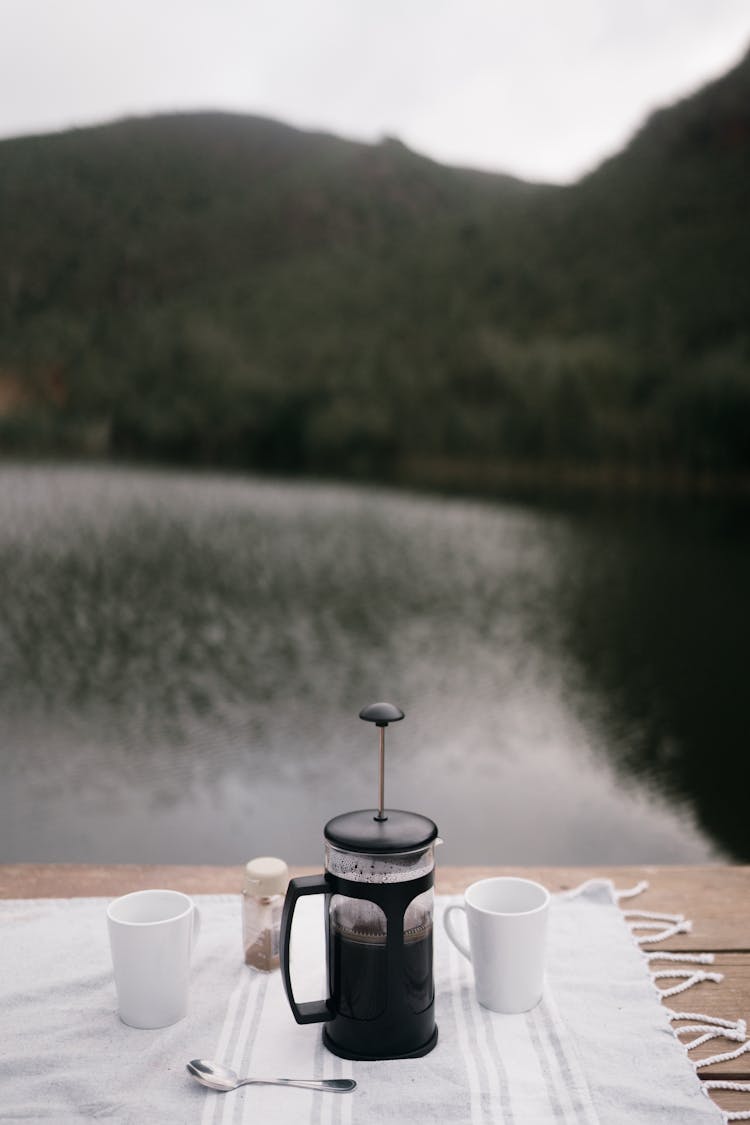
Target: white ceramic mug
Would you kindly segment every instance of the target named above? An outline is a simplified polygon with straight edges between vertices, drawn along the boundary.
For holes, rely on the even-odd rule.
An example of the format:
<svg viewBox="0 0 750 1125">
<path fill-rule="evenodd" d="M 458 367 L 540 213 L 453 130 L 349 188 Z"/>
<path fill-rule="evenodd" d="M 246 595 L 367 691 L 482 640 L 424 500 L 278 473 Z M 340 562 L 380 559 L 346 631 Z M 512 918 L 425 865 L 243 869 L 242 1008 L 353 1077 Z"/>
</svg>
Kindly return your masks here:
<svg viewBox="0 0 750 1125">
<path fill-rule="evenodd" d="M 171 890 L 154 889 L 129 893 L 113 901 L 106 909 L 120 1019 L 135 1028 L 156 1028 L 168 1026 L 182 1019 L 187 1014 L 189 969 L 192 952 L 200 930 L 200 915 L 195 903 L 185 894 Z"/>
<path fill-rule="evenodd" d="M 477 1000 L 485 1007 L 501 1013 L 517 1013 L 530 1010 L 540 1001 L 543 989 L 544 964 L 550 893 L 540 884 L 525 879 L 510 877 L 496 877 L 478 881 L 467 888 L 464 895 L 464 903 L 448 906 L 444 915 L 444 925 L 449 938 L 458 949 L 473 965 Z M 468 947 L 453 927 L 456 912 L 464 912 L 467 918 L 469 941 Z"/>
</svg>

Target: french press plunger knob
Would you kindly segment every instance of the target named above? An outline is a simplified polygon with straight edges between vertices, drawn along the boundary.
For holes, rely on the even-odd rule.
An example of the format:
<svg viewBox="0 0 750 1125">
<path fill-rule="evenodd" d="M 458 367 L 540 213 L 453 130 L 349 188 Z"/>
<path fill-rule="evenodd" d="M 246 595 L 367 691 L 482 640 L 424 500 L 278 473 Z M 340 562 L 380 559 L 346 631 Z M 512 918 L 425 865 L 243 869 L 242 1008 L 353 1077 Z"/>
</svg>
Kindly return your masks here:
<svg viewBox="0 0 750 1125">
<path fill-rule="evenodd" d="M 359 714 L 360 719 L 372 722 L 379 728 L 379 754 L 380 758 L 379 775 L 379 795 L 378 812 L 374 819 L 378 821 L 384 821 L 388 819 L 384 812 L 384 783 L 385 761 L 385 729 L 389 723 L 401 720 L 405 717 L 403 710 L 388 702 L 377 702 L 362 708 Z"/>
</svg>

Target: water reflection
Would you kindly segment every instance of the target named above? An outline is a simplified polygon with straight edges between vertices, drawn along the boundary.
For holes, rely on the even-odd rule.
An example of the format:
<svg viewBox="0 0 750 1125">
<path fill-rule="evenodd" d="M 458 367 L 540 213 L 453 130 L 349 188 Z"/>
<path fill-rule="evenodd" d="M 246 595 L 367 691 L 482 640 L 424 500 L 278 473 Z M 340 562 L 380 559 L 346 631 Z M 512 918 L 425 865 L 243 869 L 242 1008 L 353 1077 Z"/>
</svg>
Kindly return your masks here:
<svg viewBox="0 0 750 1125">
<path fill-rule="evenodd" d="M 387 801 L 427 812 L 441 825 L 445 862 L 694 862 L 747 851 L 739 809 L 722 807 L 726 775 L 702 766 L 722 746 L 729 766 L 741 707 L 734 661 L 747 615 L 747 543 L 687 519 L 675 530 L 644 519 L 397 495 L 385 491 L 131 470 L 17 467 L 0 472 L 1 729 L 0 859 L 236 862 L 257 852 L 276 852 L 293 861 L 317 862 L 322 824 L 338 811 L 375 803 L 376 752 L 371 729 L 355 719 L 362 702 L 392 696 L 408 713 L 391 738 Z M 717 597 L 733 618 L 717 632 Z"/>
<path fill-rule="evenodd" d="M 705 830 L 738 858 L 747 858 L 750 848 L 744 797 L 750 773 L 746 750 L 747 639 L 750 634 L 750 527 L 745 506 L 715 505 L 687 512 L 668 509 L 619 513 L 617 519 L 599 512 L 576 517 L 579 570 L 565 588 L 566 646 L 585 670 L 587 693 L 597 699 L 608 734 L 607 745 L 624 770 L 678 797 L 692 801 Z"/>
</svg>

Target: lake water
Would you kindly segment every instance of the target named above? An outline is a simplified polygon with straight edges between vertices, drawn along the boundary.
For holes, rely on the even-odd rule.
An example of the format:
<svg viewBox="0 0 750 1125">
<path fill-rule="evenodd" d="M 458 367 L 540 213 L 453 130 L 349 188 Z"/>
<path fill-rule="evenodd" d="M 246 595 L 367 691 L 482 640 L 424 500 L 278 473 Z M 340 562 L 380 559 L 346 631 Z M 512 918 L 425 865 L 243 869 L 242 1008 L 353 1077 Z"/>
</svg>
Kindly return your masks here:
<svg viewBox="0 0 750 1125">
<path fill-rule="evenodd" d="M 6 466 L 0 470 L 0 861 L 44 861 L 237 863 L 257 854 L 280 854 L 292 862 L 320 862 L 322 826 L 332 814 L 377 804 L 377 733 L 356 718 L 361 705 L 384 697 L 402 705 L 408 717 L 387 732 L 386 804 L 423 812 L 436 820 L 445 842 L 440 859 L 448 863 L 550 863 L 687 862 L 750 857 L 748 817 L 747 654 L 750 635 L 750 538 L 745 512 L 725 505 L 675 510 L 600 504 L 563 508 L 430 497 L 379 489 L 117 468 Z"/>
</svg>

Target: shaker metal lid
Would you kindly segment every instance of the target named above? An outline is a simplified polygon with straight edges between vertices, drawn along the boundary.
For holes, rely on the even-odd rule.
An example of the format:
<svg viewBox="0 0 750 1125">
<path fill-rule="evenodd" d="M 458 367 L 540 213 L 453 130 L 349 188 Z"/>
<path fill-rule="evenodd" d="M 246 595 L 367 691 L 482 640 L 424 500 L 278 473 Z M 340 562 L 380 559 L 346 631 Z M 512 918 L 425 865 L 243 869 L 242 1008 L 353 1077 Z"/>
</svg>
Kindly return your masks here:
<svg viewBox="0 0 750 1125">
<path fill-rule="evenodd" d="M 378 819 L 378 809 L 366 809 L 341 814 L 329 820 L 324 829 L 325 839 L 337 847 L 347 850 L 375 854 L 410 851 L 425 847 L 435 840 L 438 834 L 437 825 L 430 819 L 414 812 L 386 809 L 384 819 Z"/>
</svg>

